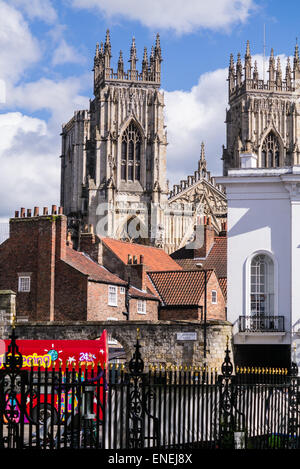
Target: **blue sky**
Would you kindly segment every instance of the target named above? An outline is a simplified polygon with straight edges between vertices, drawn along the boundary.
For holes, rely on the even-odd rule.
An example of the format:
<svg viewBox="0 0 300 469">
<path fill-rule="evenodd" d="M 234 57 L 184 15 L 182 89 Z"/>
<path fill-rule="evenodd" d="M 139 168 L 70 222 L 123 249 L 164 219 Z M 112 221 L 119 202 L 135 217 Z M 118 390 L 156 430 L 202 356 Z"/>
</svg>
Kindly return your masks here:
<svg viewBox="0 0 300 469">
<path fill-rule="evenodd" d="M 110 29 L 113 59 L 113 64 L 117 62 L 119 51 L 123 49 L 124 59 L 128 59 L 132 36 L 135 36 L 140 66 L 144 45 L 150 50 L 157 32 L 160 32 L 163 55 L 162 74 L 162 88 L 165 93 L 167 127 L 168 131 L 167 170 L 171 185 L 193 173 L 197 166 L 201 142 L 205 142 L 208 167 L 215 176 L 222 173 L 221 159 L 222 147 L 225 143 L 225 110 L 227 103 L 227 85 L 226 78 L 230 52 L 244 55 L 246 40 L 250 40 L 252 54 L 260 61 L 263 51 L 263 31 L 266 26 L 266 54 L 273 46 L 275 54 L 284 58 L 293 54 L 296 39 L 300 34 L 299 18 L 300 5 L 297 1 L 213 0 L 153 0 L 149 2 L 138 0 L 52 0 L 0 0 L 0 177 L 0 220 L 4 221 L 20 207 L 49 206 L 59 202 L 60 168 L 60 125 L 72 117 L 74 110 L 87 108 L 89 100 L 92 96 L 93 60 L 96 42 L 104 41 L 106 28 Z"/>
</svg>

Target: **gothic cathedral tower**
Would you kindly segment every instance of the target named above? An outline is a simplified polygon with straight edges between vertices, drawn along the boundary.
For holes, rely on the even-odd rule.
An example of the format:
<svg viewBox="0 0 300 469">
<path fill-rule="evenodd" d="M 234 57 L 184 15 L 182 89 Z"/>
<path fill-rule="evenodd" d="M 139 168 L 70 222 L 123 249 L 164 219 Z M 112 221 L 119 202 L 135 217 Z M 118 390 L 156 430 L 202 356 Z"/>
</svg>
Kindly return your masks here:
<svg viewBox="0 0 300 469">
<path fill-rule="evenodd" d="M 259 77 L 257 61 L 252 68 L 252 59 L 248 40 L 246 50 L 244 68 L 239 53 L 236 65 L 231 53 L 228 78 L 229 106 L 226 115 L 227 139 L 227 145 L 223 152 L 223 174 L 227 175 L 228 170 L 232 168 L 239 168 L 241 164 L 241 155 L 250 155 L 256 162 L 256 167 L 263 168 L 281 167 L 300 164 L 300 65 L 298 45 L 296 44 L 292 69 L 288 57 L 284 79 L 282 75 L 282 71 L 279 56 L 275 64 L 273 48 L 269 59 L 268 76 L 269 80 L 265 81 Z"/>
<path fill-rule="evenodd" d="M 168 191 L 166 176 L 166 150 L 167 142 L 164 121 L 164 96 L 160 90 L 161 70 L 161 48 L 158 34 L 149 61 L 146 47 L 144 51 L 141 73 L 137 69 L 137 53 L 134 37 L 130 51 L 129 70 L 125 72 L 122 51 L 120 53 L 116 72 L 111 67 L 111 47 L 109 31 L 107 30 L 105 44 L 97 45 L 94 61 L 94 98 L 90 103 L 90 111 L 76 111 L 73 118 L 63 126 L 62 135 L 61 180 L 61 204 L 71 220 L 80 220 L 81 225 L 93 225 L 95 233 L 102 236 L 139 241 L 144 243 L 159 244 L 160 232 L 163 228 L 164 207 L 167 203 Z"/>
</svg>

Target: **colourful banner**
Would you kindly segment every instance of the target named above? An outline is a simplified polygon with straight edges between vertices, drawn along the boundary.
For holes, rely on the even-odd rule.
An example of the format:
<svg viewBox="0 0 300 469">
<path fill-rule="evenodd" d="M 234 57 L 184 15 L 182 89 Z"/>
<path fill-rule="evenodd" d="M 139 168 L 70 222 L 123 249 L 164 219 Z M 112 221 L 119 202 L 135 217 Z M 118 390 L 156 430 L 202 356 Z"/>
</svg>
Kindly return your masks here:
<svg viewBox="0 0 300 469">
<path fill-rule="evenodd" d="M 41 370 L 52 368 L 55 362 L 55 370 L 61 368 L 65 369 L 67 362 L 70 367 L 78 367 L 80 363 L 83 367 L 92 365 L 97 366 L 99 363 L 102 369 L 108 361 L 107 332 L 104 330 L 99 340 L 15 340 L 23 359 L 23 369 L 31 368 L 32 364 L 35 369 L 40 365 Z M 4 367 L 5 353 L 0 353 L 0 369 Z M 7 353 L 10 340 L 5 340 L 5 350 Z"/>
</svg>

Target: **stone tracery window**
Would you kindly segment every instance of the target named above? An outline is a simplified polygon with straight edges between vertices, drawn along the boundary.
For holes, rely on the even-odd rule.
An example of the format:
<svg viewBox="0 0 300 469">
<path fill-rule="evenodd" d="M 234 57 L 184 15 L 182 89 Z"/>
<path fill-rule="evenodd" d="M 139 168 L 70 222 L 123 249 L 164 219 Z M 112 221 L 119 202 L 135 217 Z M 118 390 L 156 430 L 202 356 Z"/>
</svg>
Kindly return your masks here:
<svg viewBox="0 0 300 469">
<path fill-rule="evenodd" d="M 141 135 L 136 125 L 132 121 L 124 132 L 122 136 L 121 149 L 121 179 L 125 181 L 129 181 L 140 180 L 140 173 L 141 151 L 141 146 L 142 140 Z"/>
<path fill-rule="evenodd" d="M 280 145 L 278 139 L 272 131 L 266 137 L 262 145 L 261 154 L 261 167 L 266 168 L 279 167 L 280 163 Z"/>
</svg>

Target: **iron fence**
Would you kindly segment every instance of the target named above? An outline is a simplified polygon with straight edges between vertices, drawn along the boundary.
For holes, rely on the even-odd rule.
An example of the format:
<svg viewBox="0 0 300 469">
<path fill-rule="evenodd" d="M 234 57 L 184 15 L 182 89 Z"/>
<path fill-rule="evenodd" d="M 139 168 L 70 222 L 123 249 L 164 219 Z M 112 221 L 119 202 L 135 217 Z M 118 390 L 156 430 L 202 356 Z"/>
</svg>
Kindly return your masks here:
<svg viewBox="0 0 300 469">
<path fill-rule="evenodd" d="M 249 316 L 239 316 L 239 332 L 284 332 L 284 316 L 257 315 L 253 315 Z"/>
<path fill-rule="evenodd" d="M 22 360 L 13 331 L 11 343 L 3 368 L 0 373 L 0 448 L 38 448 L 54 450 L 68 448 L 76 449 L 85 448 L 109 449 L 146 448 L 180 449 L 189 448 L 232 448 L 236 447 L 253 448 L 300 448 L 299 431 L 300 425 L 299 400 L 300 392 L 297 366 L 293 366 L 290 373 L 283 369 L 249 368 L 233 369 L 228 343 L 221 372 L 203 367 L 151 367 L 145 372 L 138 339 L 128 369 L 117 365 L 113 368 L 103 369 L 98 365 L 93 367 L 71 366 L 49 369 L 39 366 L 27 371 L 22 368 Z"/>
</svg>

